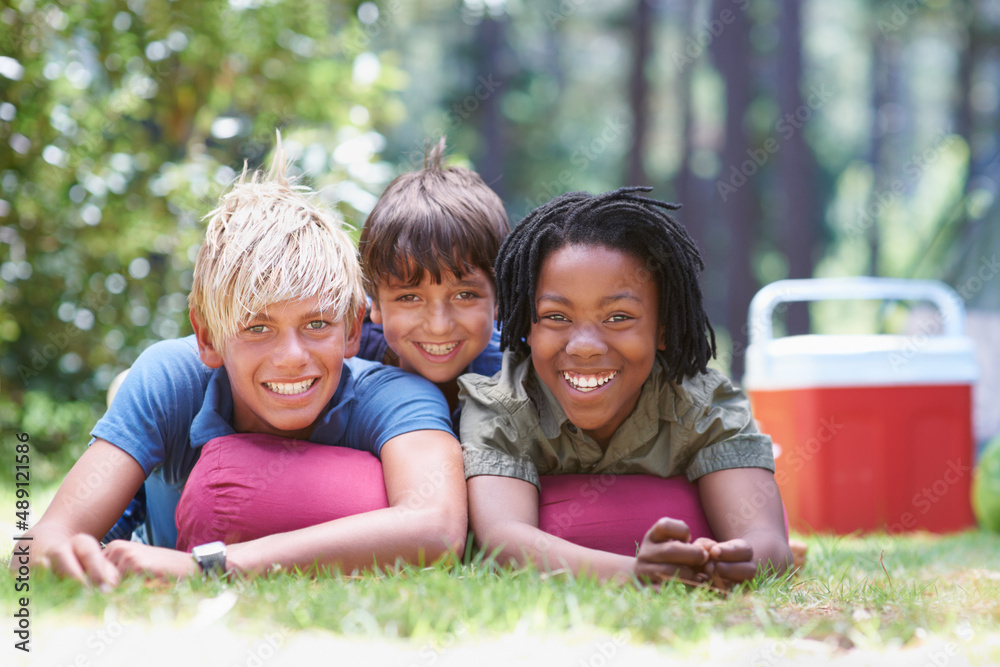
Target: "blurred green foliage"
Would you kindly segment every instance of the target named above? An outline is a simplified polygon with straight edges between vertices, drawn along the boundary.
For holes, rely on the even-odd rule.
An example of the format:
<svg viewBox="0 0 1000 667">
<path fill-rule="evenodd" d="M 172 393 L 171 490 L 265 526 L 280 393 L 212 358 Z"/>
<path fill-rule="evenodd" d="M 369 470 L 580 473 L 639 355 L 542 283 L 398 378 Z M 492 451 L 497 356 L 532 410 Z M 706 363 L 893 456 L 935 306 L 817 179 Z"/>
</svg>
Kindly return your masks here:
<svg viewBox="0 0 1000 667">
<path fill-rule="evenodd" d="M 306 183 L 334 184 L 341 190 L 323 194 L 337 202 L 345 216 L 357 223 L 361 217 L 344 190 L 374 198 L 386 179 L 370 162 L 380 139 L 371 129 L 400 111 L 385 99 L 394 77 L 363 51 L 368 39 L 358 23 L 354 3 L 304 0 L 294 8 L 267 2 L 134 0 L 85 3 L 20 1 L 0 12 L 0 30 L 5 76 L 1 76 L 0 171 L 0 259 L 4 281 L 0 295 L 0 358 L 5 426 L 18 422 L 55 448 L 65 439 L 87 432 L 110 380 L 152 342 L 189 333 L 186 299 L 203 218 L 245 161 L 252 168 L 265 162 L 277 129 L 293 124 L 314 128 L 304 134 L 289 126 L 285 140 Z M 335 160 L 334 148 L 355 139 L 356 151 Z"/>
<path fill-rule="evenodd" d="M 4 428 L 38 428 L 52 450 L 82 446 L 111 379 L 153 341 L 188 334 L 186 299 L 203 217 L 246 162 L 252 168 L 266 163 L 278 128 L 304 182 L 357 229 L 392 176 L 420 165 L 426 140 L 447 134 L 452 161 L 477 169 L 503 198 L 512 222 L 559 193 L 574 190 L 604 191 L 626 184 L 636 114 L 629 96 L 639 2 L 444 0 L 319 1 L 249 0 L 13 0 L 0 9 L 0 415 Z M 705 301 L 721 342 L 719 368 L 727 373 L 744 319 L 732 308 L 732 253 L 751 253 L 755 284 L 789 277 L 791 258 L 807 256 L 816 277 L 867 274 L 980 282 L 962 298 L 995 304 L 1000 292 L 975 274 L 995 264 L 1000 174 L 995 137 L 1000 108 L 994 51 L 1000 19 L 981 5 L 854 0 L 802 3 L 802 70 L 795 76 L 808 106 L 785 110 L 779 102 L 785 0 L 644 0 L 653 7 L 652 52 L 640 65 L 648 87 L 646 145 L 639 148 L 646 178 L 657 198 L 682 200 L 681 223 L 700 230 Z M 736 29 L 717 20 L 726 11 L 748 15 L 754 96 L 742 122 L 753 150 L 773 140 L 777 153 L 743 179 L 760 203 L 752 247 L 733 247 L 719 188 L 741 165 L 725 161 L 728 82 L 715 57 Z M 779 163 L 791 152 L 790 135 L 805 137 L 815 168 L 808 183 L 817 197 L 813 214 L 788 215 Z M 847 304 L 813 309 L 812 329 L 872 326 L 870 312 Z M 815 241 L 797 255 L 782 243 L 788 220 L 811 228 Z M 791 111 L 803 118 L 786 132 Z"/>
</svg>

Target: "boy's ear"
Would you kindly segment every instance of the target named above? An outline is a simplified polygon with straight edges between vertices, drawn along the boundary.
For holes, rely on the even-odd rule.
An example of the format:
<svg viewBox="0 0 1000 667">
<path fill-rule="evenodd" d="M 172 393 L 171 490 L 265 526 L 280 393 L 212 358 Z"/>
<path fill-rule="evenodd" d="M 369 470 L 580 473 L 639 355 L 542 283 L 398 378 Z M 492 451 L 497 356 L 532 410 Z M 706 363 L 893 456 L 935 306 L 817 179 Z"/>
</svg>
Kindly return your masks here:
<svg viewBox="0 0 1000 667">
<path fill-rule="evenodd" d="M 358 311 L 351 327 L 346 330 L 345 335 L 345 350 L 344 357 L 349 358 L 358 354 L 360 350 L 361 336 L 366 307 L 362 306 Z"/>
<path fill-rule="evenodd" d="M 666 345 L 665 332 L 666 328 L 665 325 L 660 325 L 658 328 L 658 332 L 657 349 L 660 351 L 666 351 Z"/>
<path fill-rule="evenodd" d="M 371 300 L 371 307 L 370 311 L 369 316 L 371 320 L 374 324 L 383 324 L 383 319 L 382 314 L 379 306 L 379 302 L 377 298 L 373 297 Z"/>
<path fill-rule="evenodd" d="M 222 356 L 212 343 L 208 328 L 193 309 L 190 313 L 190 320 L 195 333 L 198 345 L 200 358 L 209 368 L 219 368 L 223 366 L 223 360 Z"/>
</svg>

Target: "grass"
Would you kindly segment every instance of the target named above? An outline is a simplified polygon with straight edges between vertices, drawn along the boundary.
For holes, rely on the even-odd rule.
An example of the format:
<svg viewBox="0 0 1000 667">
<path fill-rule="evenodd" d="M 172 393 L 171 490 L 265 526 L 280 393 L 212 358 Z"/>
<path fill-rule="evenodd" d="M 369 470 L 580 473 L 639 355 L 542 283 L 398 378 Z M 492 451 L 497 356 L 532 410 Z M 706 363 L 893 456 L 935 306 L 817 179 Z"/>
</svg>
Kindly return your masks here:
<svg viewBox="0 0 1000 667">
<path fill-rule="evenodd" d="M 592 580 L 501 568 L 486 559 L 421 568 L 407 566 L 394 573 L 304 578 L 286 572 L 240 583 L 196 579 L 175 584 L 155 584 L 133 577 L 107 594 L 39 572 L 32 574 L 32 614 L 60 625 L 107 625 L 109 617 L 122 623 L 196 625 L 220 619 L 232 630 L 255 638 L 277 630 L 284 636 L 316 629 L 348 639 L 399 640 L 412 646 L 440 647 L 475 640 L 495 640 L 505 635 L 582 637 L 615 636 L 627 628 L 629 644 L 662 646 L 682 656 L 697 653 L 709 639 L 779 647 L 806 640 L 821 642 L 837 653 L 857 649 L 891 651 L 919 646 L 932 634 L 954 643 L 975 638 L 994 660 L 1000 658 L 1000 647 L 982 639 L 996 636 L 1000 621 L 1000 571 L 988 569 L 1000 551 L 1000 536 L 975 531 L 944 537 L 926 535 L 854 537 L 803 536 L 810 546 L 808 565 L 795 577 L 777 581 L 758 581 L 726 596 L 676 585 L 635 589 L 599 585 Z M 0 574 L 0 589 L 13 590 L 11 574 Z"/>
<path fill-rule="evenodd" d="M 46 631 L 35 641 L 86 647 L 74 655 L 92 657 L 103 633 L 121 626 L 139 628 L 143 637 L 167 627 L 174 638 L 210 625 L 260 646 L 266 637 L 314 639 L 319 632 L 324 642 L 360 642 L 364 646 L 390 647 L 404 658 L 394 664 L 429 664 L 466 647 L 517 639 L 518 646 L 555 641 L 560 647 L 592 644 L 582 655 L 582 664 L 599 664 L 597 646 L 624 646 L 702 663 L 708 650 L 729 652 L 708 660 L 760 665 L 778 664 L 802 651 L 845 657 L 871 652 L 914 657 L 912 664 L 931 664 L 953 646 L 963 665 L 1000 663 L 1000 535 L 971 531 L 952 535 L 856 536 L 799 535 L 810 546 L 806 567 L 794 577 L 753 582 L 728 595 L 670 584 L 659 589 L 603 586 L 591 580 L 501 567 L 484 557 L 421 568 L 408 565 L 393 573 L 308 578 L 282 572 L 255 580 L 231 582 L 198 579 L 163 585 L 133 577 L 111 592 L 101 593 L 41 571 L 31 574 L 31 614 Z M 13 600 L 14 580 L 5 569 L 0 577 L 3 600 Z M 5 557 L 11 551 L 9 541 L 0 550 Z M 11 619 L 7 603 L 2 616 Z"/>
</svg>

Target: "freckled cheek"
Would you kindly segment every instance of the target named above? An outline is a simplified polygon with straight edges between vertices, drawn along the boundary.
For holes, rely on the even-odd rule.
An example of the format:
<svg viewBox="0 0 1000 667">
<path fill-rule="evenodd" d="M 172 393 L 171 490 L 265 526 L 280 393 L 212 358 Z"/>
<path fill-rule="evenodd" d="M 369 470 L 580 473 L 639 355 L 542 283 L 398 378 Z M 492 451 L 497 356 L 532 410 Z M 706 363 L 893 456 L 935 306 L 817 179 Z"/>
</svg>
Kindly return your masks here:
<svg viewBox="0 0 1000 667">
<path fill-rule="evenodd" d="M 485 338 L 488 339 L 492 336 L 494 325 L 492 318 L 487 318 L 483 320 L 480 330 Z"/>
<path fill-rule="evenodd" d="M 415 327 L 415 318 L 399 315 L 391 317 L 385 317 L 383 321 L 383 334 L 387 341 L 395 341 L 410 334 Z"/>
</svg>

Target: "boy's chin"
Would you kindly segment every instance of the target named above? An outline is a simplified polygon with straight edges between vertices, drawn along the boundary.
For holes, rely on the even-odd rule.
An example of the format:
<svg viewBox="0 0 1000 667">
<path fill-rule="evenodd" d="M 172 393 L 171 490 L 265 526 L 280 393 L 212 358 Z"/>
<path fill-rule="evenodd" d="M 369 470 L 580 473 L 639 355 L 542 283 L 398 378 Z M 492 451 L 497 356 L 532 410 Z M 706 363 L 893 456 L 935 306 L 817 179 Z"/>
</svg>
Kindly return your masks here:
<svg viewBox="0 0 1000 667">
<path fill-rule="evenodd" d="M 411 364 L 412 372 L 425 378 L 435 384 L 441 384 L 453 381 L 462 373 L 463 366 L 460 367 L 456 364 L 451 364 L 436 366 L 425 361 L 420 364 Z"/>
<path fill-rule="evenodd" d="M 272 435 L 283 437 L 302 439 L 302 433 L 305 431 L 310 431 L 315 425 L 319 418 L 319 413 L 292 416 L 290 415 L 283 415 L 277 416 L 269 421 L 268 425 Z"/>
<path fill-rule="evenodd" d="M 579 429 L 582 431 L 594 431 L 600 429 L 608 423 L 613 418 L 613 414 L 597 414 L 591 411 L 566 410 L 564 406 L 564 411 L 568 420 Z"/>
<path fill-rule="evenodd" d="M 438 374 L 422 375 L 434 384 L 444 384 L 457 380 L 458 374 L 444 372 Z"/>
</svg>

